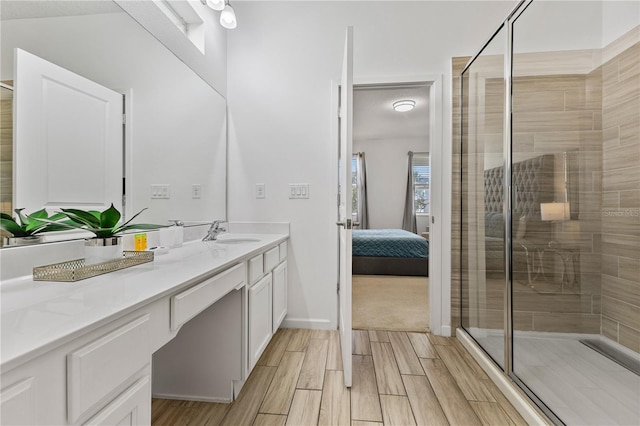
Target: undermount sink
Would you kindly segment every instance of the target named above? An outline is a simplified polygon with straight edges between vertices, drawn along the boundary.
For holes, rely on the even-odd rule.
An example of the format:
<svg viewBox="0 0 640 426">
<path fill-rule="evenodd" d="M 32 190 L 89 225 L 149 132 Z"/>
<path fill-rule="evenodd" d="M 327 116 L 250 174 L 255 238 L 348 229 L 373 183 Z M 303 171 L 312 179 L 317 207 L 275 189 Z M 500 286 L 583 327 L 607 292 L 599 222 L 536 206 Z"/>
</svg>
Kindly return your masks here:
<svg viewBox="0 0 640 426">
<path fill-rule="evenodd" d="M 216 243 L 223 244 L 242 244 L 259 242 L 260 240 L 256 238 L 240 237 L 226 237 L 228 238 L 224 238 L 218 239 L 217 238 Z"/>
</svg>

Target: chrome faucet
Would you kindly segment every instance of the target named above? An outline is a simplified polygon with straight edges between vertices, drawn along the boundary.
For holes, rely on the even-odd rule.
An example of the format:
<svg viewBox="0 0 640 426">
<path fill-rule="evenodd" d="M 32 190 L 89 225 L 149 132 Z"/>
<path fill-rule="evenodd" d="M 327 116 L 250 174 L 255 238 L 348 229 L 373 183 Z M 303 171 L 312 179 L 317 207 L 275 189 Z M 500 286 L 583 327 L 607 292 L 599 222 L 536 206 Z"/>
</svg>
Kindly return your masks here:
<svg viewBox="0 0 640 426">
<path fill-rule="evenodd" d="M 214 220 L 216 221 L 213 221 L 208 231 L 206 236 L 201 240 L 204 241 L 215 241 L 220 233 L 226 232 L 226 228 L 220 226 L 221 223 L 225 223 L 227 221 L 218 220 Z"/>
</svg>

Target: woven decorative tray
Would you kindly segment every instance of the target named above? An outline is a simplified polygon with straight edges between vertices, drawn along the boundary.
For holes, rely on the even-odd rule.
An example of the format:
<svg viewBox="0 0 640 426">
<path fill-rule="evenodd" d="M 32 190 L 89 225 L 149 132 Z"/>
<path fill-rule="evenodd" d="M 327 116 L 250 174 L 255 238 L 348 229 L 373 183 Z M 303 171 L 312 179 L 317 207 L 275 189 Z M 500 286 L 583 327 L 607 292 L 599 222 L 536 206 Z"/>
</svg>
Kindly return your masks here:
<svg viewBox="0 0 640 426">
<path fill-rule="evenodd" d="M 145 263 L 150 262 L 154 260 L 154 253 L 149 251 L 124 251 L 122 258 L 94 264 L 85 265 L 85 259 L 78 259 L 44 266 L 34 267 L 33 272 L 33 279 L 36 281 L 50 281 L 73 282 L 123 269 Z"/>
</svg>

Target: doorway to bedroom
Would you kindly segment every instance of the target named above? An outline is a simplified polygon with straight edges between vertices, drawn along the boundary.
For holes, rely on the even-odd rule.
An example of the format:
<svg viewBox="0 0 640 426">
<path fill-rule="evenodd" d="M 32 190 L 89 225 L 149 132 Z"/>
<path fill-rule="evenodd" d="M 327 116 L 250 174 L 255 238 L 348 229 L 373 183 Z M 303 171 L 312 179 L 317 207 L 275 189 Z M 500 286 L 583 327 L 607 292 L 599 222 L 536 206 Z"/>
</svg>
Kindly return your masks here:
<svg viewBox="0 0 640 426">
<path fill-rule="evenodd" d="M 431 175 L 430 170 L 430 82 L 354 85 L 353 108 L 352 208 L 354 225 L 352 249 L 353 255 L 353 276 L 352 317 L 354 330 L 429 331 L 429 240 Z"/>
</svg>

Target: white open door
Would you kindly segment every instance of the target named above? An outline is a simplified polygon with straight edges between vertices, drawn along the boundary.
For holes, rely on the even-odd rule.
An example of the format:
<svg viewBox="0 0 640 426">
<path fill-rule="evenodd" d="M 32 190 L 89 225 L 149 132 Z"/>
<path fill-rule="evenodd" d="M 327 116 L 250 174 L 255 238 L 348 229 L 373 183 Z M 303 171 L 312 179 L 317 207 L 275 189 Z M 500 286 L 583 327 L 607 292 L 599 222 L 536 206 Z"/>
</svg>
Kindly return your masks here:
<svg viewBox="0 0 640 426">
<path fill-rule="evenodd" d="M 337 224 L 339 228 L 339 270 L 340 274 L 339 295 L 339 326 L 345 386 L 351 387 L 352 381 L 352 245 L 352 187 L 351 180 L 352 168 L 351 161 L 352 157 L 353 71 L 353 28 L 348 26 L 346 37 L 340 92 L 340 104 L 339 125 L 340 131 L 339 146 L 339 220 Z"/>
<path fill-rule="evenodd" d="M 14 204 L 15 208 L 25 208 L 27 213 L 44 208 L 51 210 L 67 207 L 100 210 L 106 209 L 111 203 L 122 212 L 123 164 L 123 95 L 20 49 L 16 49 L 14 59 L 15 90 L 14 95 L 14 173 L 15 179 Z"/>
</svg>

